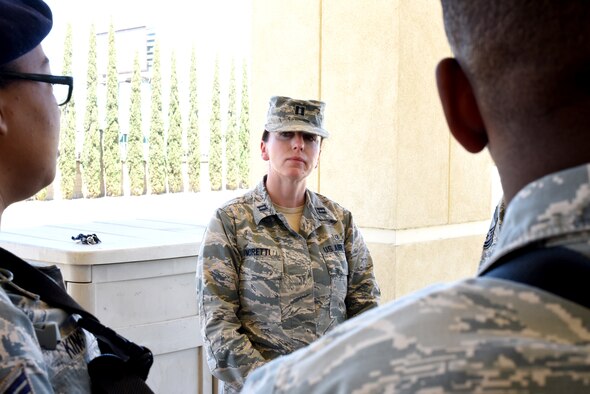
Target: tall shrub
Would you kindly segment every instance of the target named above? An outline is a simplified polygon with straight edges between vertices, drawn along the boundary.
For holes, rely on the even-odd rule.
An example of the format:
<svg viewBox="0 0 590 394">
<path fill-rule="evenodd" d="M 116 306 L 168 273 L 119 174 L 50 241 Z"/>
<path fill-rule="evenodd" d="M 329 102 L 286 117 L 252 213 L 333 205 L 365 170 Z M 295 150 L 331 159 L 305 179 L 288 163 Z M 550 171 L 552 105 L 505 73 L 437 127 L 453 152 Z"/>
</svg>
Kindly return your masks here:
<svg viewBox="0 0 590 394">
<path fill-rule="evenodd" d="M 226 185 L 228 189 L 235 189 L 238 187 L 239 179 L 239 150 L 238 127 L 237 122 L 238 118 L 237 109 L 236 88 L 235 65 L 232 60 L 230 71 L 229 95 L 227 119 L 227 128 L 225 133 L 226 145 L 225 155 L 227 166 L 227 172 Z"/>
<path fill-rule="evenodd" d="M 149 151 L 148 173 L 149 175 L 149 189 L 152 194 L 161 194 L 166 192 L 166 164 L 165 157 L 164 128 L 162 116 L 162 103 L 160 59 L 160 53 L 159 44 L 156 40 L 154 51 L 153 65 L 151 79 L 151 121 L 148 141 Z"/>
<path fill-rule="evenodd" d="M 249 93 L 249 83 L 248 68 L 245 59 L 242 64 L 243 69 L 242 76 L 241 108 L 240 115 L 240 127 L 239 136 L 240 146 L 239 159 L 240 187 L 245 188 L 249 187 L 250 169 L 250 157 L 251 153 L 250 148 L 250 121 L 249 114 L 250 110 Z"/>
<path fill-rule="evenodd" d="M 74 96 L 65 107 L 62 107 L 61 122 L 59 156 L 58 165 L 61 178 L 61 194 L 64 199 L 72 199 L 74 196 L 74 183 L 76 175 L 76 117 Z M 68 23 L 66 29 L 66 33 L 64 45 L 64 54 L 62 75 L 72 75 L 72 57 L 73 53 L 72 44 L 72 25 Z"/>
<path fill-rule="evenodd" d="M 115 41 L 115 33 L 113 23 L 111 22 L 108 35 L 108 61 L 106 91 L 106 120 L 103 138 L 104 162 L 105 172 L 106 194 L 110 196 L 120 196 L 122 193 L 122 177 L 120 147 L 119 141 L 120 139 L 118 106 L 119 90 L 116 52 Z"/>
<path fill-rule="evenodd" d="M 127 166 L 129 173 L 131 195 L 141 195 L 145 193 L 145 165 L 143 151 L 143 139 L 141 105 L 141 92 L 142 78 L 138 52 L 135 52 L 133 71 L 131 82 L 131 89 L 130 110 L 129 129 L 127 145 Z"/>
<path fill-rule="evenodd" d="M 200 190 L 200 162 L 201 158 L 200 147 L 200 140 L 198 120 L 198 97 L 197 90 L 198 86 L 197 79 L 197 68 L 195 51 L 194 46 L 191 53 L 189 80 L 189 115 L 187 133 L 187 141 L 188 149 L 187 156 L 188 178 L 189 187 L 190 191 L 197 192 Z"/>
<path fill-rule="evenodd" d="M 90 30 L 86 93 L 86 108 L 84 120 L 84 137 L 82 157 L 83 165 L 83 178 L 86 189 L 86 193 L 87 197 L 99 197 L 104 196 L 104 188 L 102 163 L 101 134 L 98 123 L 98 109 L 97 90 L 98 80 L 95 27 L 92 25 Z"/>
<path fill-rule="evenodd" d="M 209 173 L 211 190 L 221 190 L 222 186 L 222 143 L 220 108 L 220 92 L 219 69 L 219 60 L 216 59 L 214 71 L 212 99 L 212 105 L 210 123 Z"/>
<path fill-rule="evenodd" d="M 178 84 L 176 66 L 176 57 L 174 52 L 172 52 L 171 61 L 171 68 L 170 95 L 168 115 L 169 124 L 168 129 L 166 143 L 166 147 L 168 191 L 172 193 L 183 191 L 182 160 L 183 156 L 182 141 L 182 121 L 179 101 Z"/>
</svg>

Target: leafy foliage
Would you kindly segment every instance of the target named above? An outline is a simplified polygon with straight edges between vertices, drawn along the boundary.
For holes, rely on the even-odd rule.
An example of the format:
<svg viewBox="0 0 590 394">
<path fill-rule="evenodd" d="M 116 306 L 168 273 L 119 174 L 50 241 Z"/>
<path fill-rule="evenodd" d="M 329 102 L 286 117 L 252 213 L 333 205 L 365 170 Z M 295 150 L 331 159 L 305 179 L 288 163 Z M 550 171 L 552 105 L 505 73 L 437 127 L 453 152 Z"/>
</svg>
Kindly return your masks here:
<svg viewBox="0 0 590 394">
<path fill-rule="evenodd" d="M 149 144 L 149 159 L 148 164 L 149 184 L 149 188 L 152 194 L 161 194 L 166 192 L 166 164 L 164 138 L 164 128 L 162 116 L 162 105 L 160 51 L 158 41 L 155 45 L 151 83 L 151 122 L 148 142 Z"/>
<path fill-rule="evenodd" d="M 212 98 L 212 106 L 210 122 L 210 139 L 209 162 L 209 173 L 211 189 L 214 190 L 221 190 L 222 186 L 222 139 L 223 137 L 221 133 L 220 102 L 219 60 L 216 59 L 214 71 Z"/>
<path fill-rule="evenodd" d="M 248 68 L 245 60 L 243 64 L 242 87 L 241 98 L 240 125 L 239 138 L 240 147 L 239 154 L 239 169 L 240 187 L 245 188 L 249 187 L 250 167 L 250 157 L 251 153 L 250 148 L 250 119 L 249 114 L 250 110 L 249 93 L 249 85 Z"/>
<path fill-rule="evenodd" d="M 141 89 L 142 79 L 138 53 L 136 52 L 134 60 L 133 72 L 131 82 L 131 96 L 130 109 L 129 130 L 127 144 L 127 166 L 129 173 L 131 195 L 141 195 L 145 193 L 145 164 L 143 152 L 143 145 L 144 138 L 142 128 L 141 99 Z"/>
<path fill-rule="evenodd" d="M 88 57 L 86 110 L 84 120 L 83 168 L 83 177 L 86 188 L 86 197 L 99 197 L 104 196 L 104 190 L 101 143 L 101 134 L 98 123 L 98 112 L 97 91 L 98 77 L 96 47 L 96 37 L 94 25 L 91 26 Z"/>
<path fill-rule="evenodd" d="M 171 61 L 171 76 L 169 109 L 168 114 L 169 124 L 166 142 L 166 147 L 168 190 L 170 192 L 179 192 L 183 191 L 182 160 L 183 156 L 182 141 L 182 121 L 179 101 L 178 84 L 176 66 L 176 58 L 173 51 Z"/>
<path fill-rule="evenodd" d="M 74 195 L 74 183 L 76 175 L 76 115 L 74 97 L 70 101 L 66 106 L 62 108 L 60 138 L 60 143 L 58 165 L 61 177 L 61 193 L 63 198 L 68 199 L 72 199 Z M 72 75 L 72 57 L 73 53 L 72 44 L 72 26 L 68 23 L 66 30 L 66 35 L 64 45 L 63 75 Z"/>
<path fill-rule="evenodd" d="M 106 122 L 103 137 L 104 166 L 106 189 L 106 194 L 110 196 L 120 196 L 122 193 L 122 183 L 121 160 L 119 139 L 120 139 L 118 106 L 119 94 L 118 74 L 116 57 L 115 34 L 113 23 L 111 22 L 108 35 L 108 58 L 107 79 L 106 92 L 107 96 L 106 101 Z"/>
<path fill-rule="evenodd" d="M 228 189 L 235 189 L 238 187 L 239 179 L 239 150 L 238 127 L 237 122 L 238 118 L 237 109 L 235 67 L 233 60 L 232 62 L 230 72 L 229 95 L 229 100 L 227 118 L 227 128 L 225 133 L 226 143 L 227 178 L 226 183 Z"/>
<path fill-rule="evenodd" d="M 200 145 L 200 140 L 198 120 L 198 99 L 197 90 L 198 86 L 197 79 L 197 68 L 195 50 L 193 46 L 191 54 L 189 78 L 190 82 L 189 89 L 189 114 L 187 134 L 187 141 L 188 149 L 187 156 L 188 178 L 189 187 L 190 191 L 197 192 L 200 190 L 200 162 L 201 158 Z"/>
</svg>

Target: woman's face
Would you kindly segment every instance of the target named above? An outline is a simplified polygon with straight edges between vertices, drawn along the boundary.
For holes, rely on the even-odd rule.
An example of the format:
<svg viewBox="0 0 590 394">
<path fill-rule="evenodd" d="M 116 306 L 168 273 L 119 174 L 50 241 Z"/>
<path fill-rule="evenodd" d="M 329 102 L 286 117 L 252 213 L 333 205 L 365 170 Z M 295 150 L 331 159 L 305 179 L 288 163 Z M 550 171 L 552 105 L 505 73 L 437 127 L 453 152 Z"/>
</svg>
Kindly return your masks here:
<svg viewBox="0 0 590 394">
<path fill-rule="evenodd" d="M 321 138 L 314 134 L 302 132 L 270 132 L 267 142 L 263 141 L 261 143 L 262 159 L 269 162 L 269 177 L 277 176 L 286 178 L 293 181 L 300 181 L 306 179 L 309 174 L 317 167 L 321 150 Z"/>
</svg>

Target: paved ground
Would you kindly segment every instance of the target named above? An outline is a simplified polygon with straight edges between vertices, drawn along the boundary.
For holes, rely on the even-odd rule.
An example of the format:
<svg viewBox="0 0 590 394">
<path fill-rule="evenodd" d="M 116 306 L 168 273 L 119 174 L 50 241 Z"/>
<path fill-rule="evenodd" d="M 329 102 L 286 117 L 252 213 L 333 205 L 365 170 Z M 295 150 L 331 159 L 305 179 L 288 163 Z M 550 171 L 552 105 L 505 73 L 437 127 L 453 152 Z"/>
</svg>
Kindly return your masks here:
<svg viewBox="0 0 590 394">
<path fill-rule="evenodd" d="M 244 189 L 240 191 L 206 192 L 196 193 L 181 193 L 132 197 L 109 197 L 93 199 L 60 200 L 50 201 L 24 201 L 11 205 L 2 216 L 1 223 L 1 228 L 5 230 L 10 228 L 35 226 L 47 224 L 66 223 L 80 223 L 108 219 L 159 218 L 178 218 L 193 221 L 198 224 L 207 224 L 216 207 L 233 197 L 244 193 Z"/>
</svg>

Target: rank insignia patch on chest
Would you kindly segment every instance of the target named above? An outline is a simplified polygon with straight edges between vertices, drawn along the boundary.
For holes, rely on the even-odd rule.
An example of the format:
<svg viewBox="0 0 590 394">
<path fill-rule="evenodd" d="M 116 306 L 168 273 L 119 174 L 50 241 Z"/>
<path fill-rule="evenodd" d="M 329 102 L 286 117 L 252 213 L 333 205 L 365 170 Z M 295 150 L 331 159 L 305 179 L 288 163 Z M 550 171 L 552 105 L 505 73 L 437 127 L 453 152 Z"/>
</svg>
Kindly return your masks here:
<svg viewBox="0 0 590 394">
<path fill-rule="evenodd" d="M 327 211 L 326 210 L 324 207 L 318 207 L 317 209 L 316 207 L 316 212 L 320 214 L 326 214 Z"/>
<path fill-rule="evenodd" d="M 268 206 L 266 204 L 262 204 L 258 206 L 257 205 L 257 209 L 262 212 L 266 211 L 267 209 L 268 211 Z"/>
</svg>

